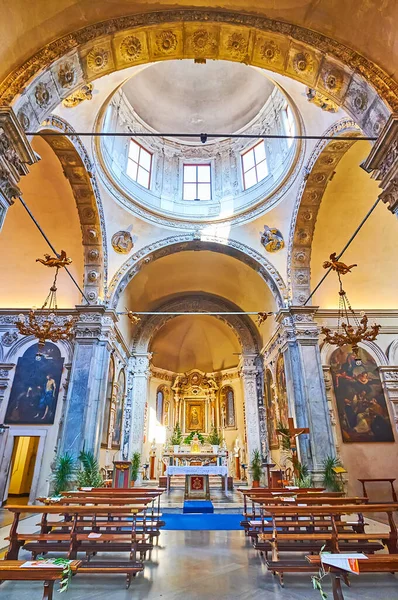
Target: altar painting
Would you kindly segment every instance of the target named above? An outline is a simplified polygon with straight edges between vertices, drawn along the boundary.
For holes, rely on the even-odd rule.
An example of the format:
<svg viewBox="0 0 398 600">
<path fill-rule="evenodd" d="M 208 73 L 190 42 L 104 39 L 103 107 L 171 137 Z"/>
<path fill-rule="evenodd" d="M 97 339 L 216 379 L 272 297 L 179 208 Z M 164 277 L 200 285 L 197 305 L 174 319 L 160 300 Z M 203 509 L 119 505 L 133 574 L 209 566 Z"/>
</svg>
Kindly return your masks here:
<svg viewBox="0 0 398 600">
<path fill-rule="evenodd" d="M 51 343 L 47 342 L 39 355 L 38 343 L 27 349 L 23 356 L 18 359 L 17 365 L 5 418 L 5 424 L 22 424 L 26 425 L 39 424 L 53 424 L 54 420 L 64 361 L 57 346 Z"/>
<path fill-rule="evenodd" d="M 265 380 L 265 401 L 267 421 L 267 430 L 270 450 L 279 448 L 279 443 L 278 436 L 276 432 L 278 425 L 276 416 L 276 412 L 275 399 L 272 386 L 273 384 L 271 371 L 267 370 Z"/>
<path fill-rule="evenodd" d="M 288 412 L 288 403 L 286 381 L 284 359 L 283 353 L 280 353 L 277 360 L 276 369 L 277 400 L 279 411 L 279 419 L 283 426 L 287 426 L 288 422 L 289 413 Z"/>
<path fill-rule="evenodd" d="M 204 409 L 205 405 L 204 402 L 193 401 L 187 400 L 185 403 L 185 431 L 189 432 L 196 431 L 202 432 L 205 431 L 205 418 Z"/>
<path fill-rule="evenodd" d="M 385 398 L 377 366 L 373 358 L 363 349 L 359 348 L 359 357 L 362 364 L 358 364 L 348 346 L 334 350 L 330 363 L 338 415 L 343 441 L 347 443 L 358 442 L 393 442 L 394 438 Z"/>
</svg>

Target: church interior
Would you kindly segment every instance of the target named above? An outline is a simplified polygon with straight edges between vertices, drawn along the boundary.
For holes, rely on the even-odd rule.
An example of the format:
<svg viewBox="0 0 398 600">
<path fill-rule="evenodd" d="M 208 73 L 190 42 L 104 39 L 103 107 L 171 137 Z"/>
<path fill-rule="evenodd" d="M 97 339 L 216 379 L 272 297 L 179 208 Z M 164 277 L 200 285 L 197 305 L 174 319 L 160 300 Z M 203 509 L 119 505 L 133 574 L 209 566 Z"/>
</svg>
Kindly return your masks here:
<svg viewBox="0 0 398 600">
<path fill-rule="evenodd" d="M 60 589 L 73 600 L 107 597 L 176 600 L 275 598 L 393 600 L 398 597 L 398 294 L 398 79 L 398 3 L 348 0 L 219 1 L 216 8 L 205 0 L 166 2 L 61 0 L 0 2 L 0 418 L 0 595 L 6 600 L 49 599 Z"/>
</svg>

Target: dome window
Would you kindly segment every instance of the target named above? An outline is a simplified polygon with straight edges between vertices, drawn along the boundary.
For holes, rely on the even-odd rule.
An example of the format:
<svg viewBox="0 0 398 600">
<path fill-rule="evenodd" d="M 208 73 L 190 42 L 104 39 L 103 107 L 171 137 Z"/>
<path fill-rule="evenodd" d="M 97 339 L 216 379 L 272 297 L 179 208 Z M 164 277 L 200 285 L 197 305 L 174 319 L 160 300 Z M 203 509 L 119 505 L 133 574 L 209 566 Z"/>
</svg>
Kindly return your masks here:
<svg viewBox="0 0 398 600">
<path fill-rule="evenodd" d="M 129 149 L 126 174 L 134 181 L 149 190 L 150 185 L 152 162 L 152 154 L 149 152 L 133 139 L 131 139 Z"/>
<path fill-rule="evenodd" d="M 244 189 L 247 190 L 266 178 L 268 174 L 268 168 L 265 149 L 265 142 L 262 140 L 253 147 L 242 154 L 242 169 L 243 173 Z"/>
<path fill-rule="evenodd" d="M 198 200 L 207 201 L 211 200 L 211 168 L 210 164 L 183 164 L 183 200 Z"/>
<path fill-rule="evenodd" d="M 295 122 L 293 114 L 290 106 L 286 103 L 282 112 L 282 116 L 285 134 L 289 136 L 294 136 L 295 134 Z M 288 148 L 290 148 L 294 140 L 293 137 L 286 140 L 287 142 Z"/>
</svg>

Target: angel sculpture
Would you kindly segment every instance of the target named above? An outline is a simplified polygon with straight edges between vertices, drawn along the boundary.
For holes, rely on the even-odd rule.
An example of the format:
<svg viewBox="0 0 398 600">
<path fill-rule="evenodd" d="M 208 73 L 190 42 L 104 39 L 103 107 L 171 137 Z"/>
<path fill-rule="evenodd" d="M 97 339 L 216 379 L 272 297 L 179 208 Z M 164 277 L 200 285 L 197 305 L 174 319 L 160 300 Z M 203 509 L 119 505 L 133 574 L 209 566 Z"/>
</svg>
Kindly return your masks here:
<svg viewBox="0 0 398 600">
<path fill-rule="evenodd" d="M 58 269 L 66 266 L 72 264 L 72 259 L 66 256 L 66 252 L 62 249 L 60 256 L 52 257 L 48 254 L 44 254 L 45 260 L 38 258 L 35 262 L 39 262 L 48 267 L 54 267 Z"/>
<path fill-rule="evenodd" d="M 142 320 L 141 319 L 136 313 L 133 313 L 133 311 L 129 311 L 128 310 L 127 315 L 131 323 L 134 325 L 139 324 L 137 323 Z"/>
<path fill-rule="evenodd" d="M 353 267 L 357 267 L 357 264 L 347 265 L 344 263 L 337 260 L 336 251 L 329 256 L 330 260 L 323 263 L 323 268 L 327 269 L 330 268 L 335 271 L 339 274 L 343 275 L 349 273 Z"/>
</svg>

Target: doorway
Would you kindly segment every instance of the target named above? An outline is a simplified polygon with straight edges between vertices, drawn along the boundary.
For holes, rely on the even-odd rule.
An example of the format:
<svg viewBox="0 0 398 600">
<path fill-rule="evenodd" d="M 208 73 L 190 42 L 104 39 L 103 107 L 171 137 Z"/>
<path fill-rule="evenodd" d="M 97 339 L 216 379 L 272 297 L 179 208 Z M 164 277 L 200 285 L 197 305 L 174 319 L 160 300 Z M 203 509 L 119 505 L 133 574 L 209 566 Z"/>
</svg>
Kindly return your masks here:
<svg viewBox="0 0 398 600">
<path fill-rule="evenodd" d="M 40 437 L 38 436 L 15 436 L 11 459 L 9 484 L 7 501 L 16 504 L 28 504 L 35 467 Z"/>
</svg>

